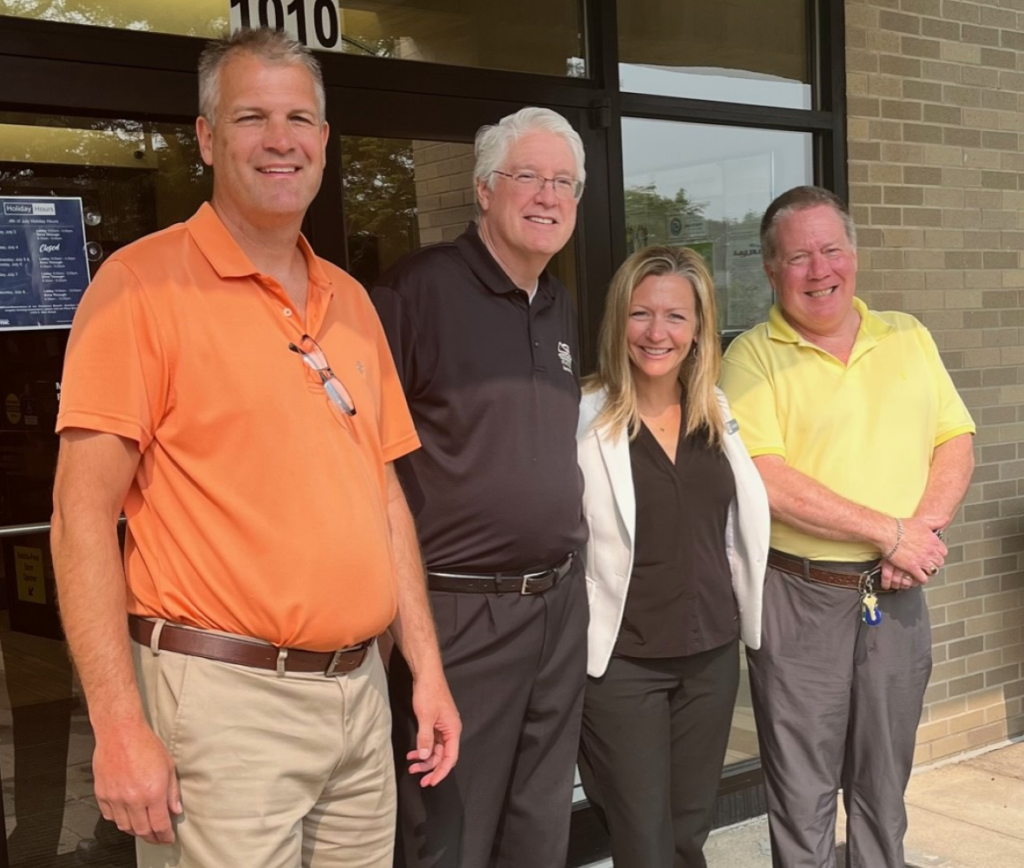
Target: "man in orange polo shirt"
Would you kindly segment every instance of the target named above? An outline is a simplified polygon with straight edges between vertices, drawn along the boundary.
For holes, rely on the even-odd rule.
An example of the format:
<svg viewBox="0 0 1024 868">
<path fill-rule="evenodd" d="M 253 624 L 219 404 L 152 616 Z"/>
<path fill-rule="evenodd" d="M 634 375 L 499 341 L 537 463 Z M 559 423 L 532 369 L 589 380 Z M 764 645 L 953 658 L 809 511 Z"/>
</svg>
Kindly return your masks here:
<svg viewBox="0 0 1024 868">
<path fill-rule="evenodd" d="M 96 742 L 93 767 L 102 815 L 137 837 L 140 866 L 391 866 L 395 803 L 386 684 L 374 637 L 390 627 L 416 675 L 419 728 L 411 770 L 428 786 L 442 781 L 456 760 L 460 725 L 442 672 L 412 520 L 391 463 L 419 446 L 379 322 L 363 289 L 343 272 L 316 257 L 298 230 L 322 179 L 327 135 L 319 65 L 303 47 L 274 31 L 250 31 L 209 47 L 200 60 L 199 142 L 204 161 L 215 168 L 213 199 L 192 218 L 122 249 L 105 265 L 82 300 L 70 339 L 64 373 L 52 543 L 65 630 L 86 691 Z M 122 508 L 129 521 L 123 569 L 115 530 Z"/>
</svg>

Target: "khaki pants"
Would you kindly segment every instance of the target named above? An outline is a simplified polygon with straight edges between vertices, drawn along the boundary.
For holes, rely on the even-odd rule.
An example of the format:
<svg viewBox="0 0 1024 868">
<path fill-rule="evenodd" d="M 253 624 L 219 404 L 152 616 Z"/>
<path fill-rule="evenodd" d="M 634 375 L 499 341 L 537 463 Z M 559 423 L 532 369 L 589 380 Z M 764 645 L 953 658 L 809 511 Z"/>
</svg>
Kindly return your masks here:
<svg viewBox="0 0 1024 868">
<path fill-rule="evenodd" d="M 157 654 L 133 642 L 137 676 L 150 723 L 175 760 L 182 794 L 183 815 L 176 820 L 174 845 L 137 844 L 138 865 L 147 868 L 391 868 L 394 834 L 395 800 L 387 688 L 379 653 L 374 645 L 360 669 L 339 677 L 290 673 L 286 675 L 163 651 Z"/>
</svg>

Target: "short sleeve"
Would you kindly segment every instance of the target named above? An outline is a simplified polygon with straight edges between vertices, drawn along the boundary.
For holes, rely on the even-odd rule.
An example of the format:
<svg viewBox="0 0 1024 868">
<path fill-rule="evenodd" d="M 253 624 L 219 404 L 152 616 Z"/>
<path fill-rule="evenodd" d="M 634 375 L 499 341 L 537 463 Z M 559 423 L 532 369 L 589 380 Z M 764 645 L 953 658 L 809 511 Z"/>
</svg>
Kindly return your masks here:
<svg viewBox="0 0 1024 868">
<path fill-rule="evenodd" d="M 376 346 L 380 379 L 379 429 L 384 462 L 391 462 L 419 448 L 420 444 L 407 403 L 399 369 L 393 356 L 393 346 L 386 335 L 382 321 L 370 310 L 375 329 L 374 341 Z"/>
<path fill-rule="evenodd" d="M 57 422 L 57 433 L 69 428 L 80 428 L 114 434 L 137 442 L 141 452 L 148 447 L 165 412 L 170 388 L 170 374 L 158 329 L 157 320 L 134 273 L 120 260 L 111 260 L 103 266 L 84 294 L 73 322 L 62 375 L 60 407 Z"/>
<path fill-rule="evenodd" d="M 779 417 L 771 373 L 750 346 L 750 342 L 741 336 L 730 345 L 724 357 L 720 387 L 726 396 L 743 441 L 752 457 L 770 454 L 786 457 L 786 449 Z"/>
<path fill-rule="evenodd" d="M 976 426 L 965 404 L 942 361 L 939 351 L 929 330 L 922 325 L 919 329 L 920 340 L 923 346 L 936 394 L 938 405 L 935 434 L 933 445 L 935 447 L 962 434 L 976 434 Z"/>
<path fill-rule="evenodd" d="M 415 328 L 403 299 L 398 293 L 388 286 L 378 286 L 371 290 L 370 297 L 379 318 L 392 355 L 392 365 L 406 394 L 412 394 L 416 380 L 416 339 Z"/>
</svg>

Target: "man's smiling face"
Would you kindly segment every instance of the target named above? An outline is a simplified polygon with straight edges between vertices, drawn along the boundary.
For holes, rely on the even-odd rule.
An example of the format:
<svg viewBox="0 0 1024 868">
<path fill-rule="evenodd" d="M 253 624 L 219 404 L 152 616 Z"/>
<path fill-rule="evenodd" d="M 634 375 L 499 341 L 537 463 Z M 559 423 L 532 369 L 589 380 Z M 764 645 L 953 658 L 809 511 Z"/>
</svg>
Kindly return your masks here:
<svg viewBox="0 0 1024 868">
<path fill-rule="evenodd" d="M 578 201 L 571 198 L 564 199 L 557 197 L 552 183 L 546 183 L 541 191 L 530 185 L 523 186 L 502 175 L 496 175 L 491 178 L 493 189 L 481 180 L 477 189 L 481 213 L 481 229 L 502 264 L 513 270 L 542 270 L 550 259 L 566 245 L 575 226 Z M 529 171 L 544 178 L 579 178 L 572 150 L 564 137 L 546 131 L 536 131 L 524 135 L 512 144 L 500 170 L 510 175 Z"/>
<path fill-rule="evenodd" d="M 268 63 L 247 54 L 229 59 L 219 73 L 219 97 L 212 124 L 201 116 L 196 124 L 203 160 L 214 167 L 214 202 L 237 219 L 260 226 L 279 221 L 301 219 L 320 186 L 324 169 L 327 126 L 322 120 L 312 77 L 304 67 L 296 64 Z"/>
<path fill-rule="evenodd" d="M 765 264 L 765 269 L 776 293 L 779 304 L 790 323 L 806 337 L 835 335 L 847 324 L 853 310 L 852 301 L 856 289 L 857 255 L 846 234 L 842 219 L 831 206 L 821 205 L 795 211 L 781 218 L 775 225 L 774 235 L 776 254 L 774 260 Z"/>
</svg>

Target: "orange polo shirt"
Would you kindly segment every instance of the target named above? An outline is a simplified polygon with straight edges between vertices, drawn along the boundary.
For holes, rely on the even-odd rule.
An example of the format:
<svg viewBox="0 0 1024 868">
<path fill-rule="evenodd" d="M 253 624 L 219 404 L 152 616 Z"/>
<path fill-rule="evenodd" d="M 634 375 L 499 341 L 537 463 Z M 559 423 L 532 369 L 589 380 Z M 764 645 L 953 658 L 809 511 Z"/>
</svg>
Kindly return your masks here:
<svg viewBox="0 0 1024 868">
<path fill-rule="evenodd" d="M 379 320 L 363 288 L 343 271 L 315 257 L 304 238 L 299 243 L 310 273 L 305 323 L 301 321 L 280 284 L 256 270 L 208 204 L 189 220 L 145 238 L 113 254 L 85 293 L 74 322 L 66 356 L 57 429 L 80 428 L 112 433 L 138 442 L 143 457 L 123 507 L 128 520 L 125 564 L 130 612 L 266 640 L 277 645 L 322 650 L 346 646 L 383 632 L 396 612 L 396 587 L 386 508 L 385 465 L 419 446 Z M 355 402 L 356 416 L 346 418 L 332 404 L 318 376 L 287 346 L 306 333 L 314 337 Z"/>
</svg>

